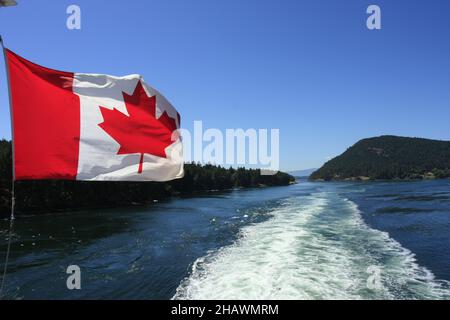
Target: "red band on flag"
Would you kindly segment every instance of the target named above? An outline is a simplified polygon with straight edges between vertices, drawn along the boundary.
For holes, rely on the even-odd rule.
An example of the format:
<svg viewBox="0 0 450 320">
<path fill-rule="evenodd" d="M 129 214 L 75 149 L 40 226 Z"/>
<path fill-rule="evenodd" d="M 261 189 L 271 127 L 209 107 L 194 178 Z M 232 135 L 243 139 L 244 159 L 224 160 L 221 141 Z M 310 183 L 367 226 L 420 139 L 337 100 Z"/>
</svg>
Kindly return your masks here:
<svg viewBox="0 0 450 320">
<path fill-rule="evenodd" d="M 15 180 L 46 179 L 62 179 L 75 180 L 77 175 L 79 150 L 80 130 L 80 106 L 79 97 L 72 90 L 74 74 L 72 73 L 53 70 L 35 64 L 22 58 L 9 50 L 6 50 L 7 62 L 9 70 L 11 95 L 12 95 L 13 131 L 15 175 Z"/>
</svg>

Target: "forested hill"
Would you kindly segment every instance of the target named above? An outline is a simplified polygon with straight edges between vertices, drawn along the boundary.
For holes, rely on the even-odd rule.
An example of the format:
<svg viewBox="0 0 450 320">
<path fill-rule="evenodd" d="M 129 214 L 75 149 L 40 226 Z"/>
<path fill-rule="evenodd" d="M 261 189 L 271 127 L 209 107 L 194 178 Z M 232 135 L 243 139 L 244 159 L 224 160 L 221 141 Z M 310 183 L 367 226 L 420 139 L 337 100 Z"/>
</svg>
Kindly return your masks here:
<svg viewBox="0 0 450 320">
<path fill-rule="evenodd" d="M 18 181 L 15 188 L 16 198 L 16 206 L 18 214 L 25 213 L 52 212 L 87 208 L 124 206 L 151 203 L 156 200 L 162 199 L 177 195 L 188 195 L 215 190 L 224 190 L 243 187 L 278 186 L 287 185 L 295 181 L 295 178 L 288 174 L 280 172 L 274 175 L 261 175 L 260 170 L 240 168 L 236 169 L 210 165 L 185 164 L 185 174 L 184 178 L 166 182 L 96 182 L 74 181 Z M 11 142 L 4 140 L 0 140 L 0 216 L 6 216 L 10 213 L 11 189 Z"/>
<path fill-rule="evenodd" d="M 347 150 L 339 156 L 329 161 L 322 167 L 310 176 L 310 180 L 358 180 L 391 179 L 403 179 L 446 178 L 450 177 L 450 141 L 442 141 L 417 138 L 413 138 L 393 136 L 380 136 L 361 140 Z"/>
</svg>

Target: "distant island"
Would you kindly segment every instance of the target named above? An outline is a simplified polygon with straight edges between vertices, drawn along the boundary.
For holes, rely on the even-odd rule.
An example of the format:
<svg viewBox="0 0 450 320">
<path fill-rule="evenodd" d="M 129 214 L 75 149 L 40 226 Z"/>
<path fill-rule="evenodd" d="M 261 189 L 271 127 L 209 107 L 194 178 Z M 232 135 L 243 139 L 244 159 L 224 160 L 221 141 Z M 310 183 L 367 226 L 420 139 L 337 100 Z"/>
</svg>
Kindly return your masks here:
<svg viewBox="0 0 450 320">
<path fill-rule="evenodd" d="M 290 171 L 287 173 L 295 177 L 309 177 L 311 174 L 317 170 L 317 168 L 312 168 L 314 169 L 308 169 L 300 170 Z"/>
<path fill-rule="evenodd" d="M 310 176 L 310 180 L 320 181 L 341 180 L 398 180 L 429 179 L 450 178 L 450 141 L 445 141 L 394 136 L 381 136 L 361 140 L 340 155 L 327 162 Z"/>
<path fill-rule="evenodd" d="M 219 166 L 188 163 L 185 167 L 185 174 L 184 178 L 166 182 L 125 182 L 44 180 L 30 181 L 19 181 L 15 182 L 16 204 L 16 213 L 21 214 L 29 214 L 86 209 L 101 207 L 119 207 L 150 204 L 158 200 L 165 199 L 175 196 L 192 196 L 196 194 L 207 192 L 229 190 L 236 188 L 244 188 L 288 185 L 295 182 L 295 178 L 287 173 L 279 172 L 273 175 L 261 175 L 260 169 L 232 168 L 226 168 Z M 6 140 L 0 140 L 0 217 L 6 217 L 10 214 L 11 198 L 11 185 L 12 169 L 11 142 Z"/>
</svg>

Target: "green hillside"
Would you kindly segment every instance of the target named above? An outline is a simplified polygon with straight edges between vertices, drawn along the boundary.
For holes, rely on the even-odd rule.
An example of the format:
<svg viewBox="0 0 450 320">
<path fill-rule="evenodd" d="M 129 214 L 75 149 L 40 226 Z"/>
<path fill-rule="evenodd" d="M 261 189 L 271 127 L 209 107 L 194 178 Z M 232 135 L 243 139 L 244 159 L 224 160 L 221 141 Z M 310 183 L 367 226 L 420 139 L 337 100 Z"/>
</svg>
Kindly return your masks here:
<svg viewBox="0 0 450 320">
<path fill-rule="evenodd" d="M 446 178 L 450 177 L 450 142 L 418 138 L 413 138 L 393 136 L 380 136 L 361 140 L 347 150 L 339 156 L 329 161 L 310 176 L 310 180 L 363 180 L 386 179 L 423 179 Z"/>
</svg>

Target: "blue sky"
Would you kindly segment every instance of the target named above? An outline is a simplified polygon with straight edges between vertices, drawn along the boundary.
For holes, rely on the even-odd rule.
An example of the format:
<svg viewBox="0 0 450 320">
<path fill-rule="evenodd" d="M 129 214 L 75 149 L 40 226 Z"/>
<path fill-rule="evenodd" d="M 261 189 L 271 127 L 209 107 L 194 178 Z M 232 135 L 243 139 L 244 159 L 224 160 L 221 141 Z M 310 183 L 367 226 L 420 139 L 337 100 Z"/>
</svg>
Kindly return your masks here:
<svg viewBox="0 0 450 320">
<path fill-rule="evenodd" d="M 149 0 L 112 1 L 90 0 L 43 0 L 39 1 L 20 0 L 17 7 L 0 9 L 0 31 L 8 47 L 28 59 L 51 68 L 77 72 L 106 73 L 116 75 L 139 73 L 153 86 L 162 92 L 181 113 L 184 127 L 191 129 L 194 120 L 202 120 L 205 128 L 280 128 L 281 168 L 285 170 L 302 169 L 321 166 L 329 157 L 338 155 L 361 138 L 389 134 L 450 140 L 450 2 L 446 0 L 425 1 L 388 0 L 340 0 L 291 0 L 191 0 Z M 9 110 L 3 62 L 0 66 L 0 137 L 10 138 Z M 366 8 L 371 4 L 380 5 L 382 12 L 382 30 L 371 31 L 366 28 Z M 66 29 L 66 7 L 71 4 L 80 5 L 82 12 L 82 30 Z"/>
</svg>

